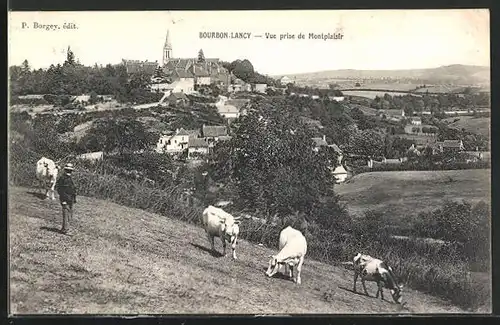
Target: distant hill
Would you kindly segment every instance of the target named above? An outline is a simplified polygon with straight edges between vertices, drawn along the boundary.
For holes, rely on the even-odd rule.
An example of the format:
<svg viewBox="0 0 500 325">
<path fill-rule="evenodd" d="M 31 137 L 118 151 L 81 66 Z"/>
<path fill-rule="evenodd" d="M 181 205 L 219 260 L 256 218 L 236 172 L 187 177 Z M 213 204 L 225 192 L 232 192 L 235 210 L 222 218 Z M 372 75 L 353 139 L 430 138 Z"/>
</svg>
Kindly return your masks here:
<svg viewBox="0 0 500 325">
<path fill-rule="evenodd" d="M 490 68 L 485 66 L 479 66 L 455 64 L 455 65 L 442 66 L 437 68 L 397 70 L 361 70 L 347 69 L 323 71 L 297 74 L 287 74 L 291 79 L 296 78 L 296 81 L 334 79 L 373 79 L 382 78 L 405 79 L 413 79 L 426 80 L 433 83 L 445 83 L 449 82 L 467 84 L 489 83 L 490 79 Z"/>
</svg>

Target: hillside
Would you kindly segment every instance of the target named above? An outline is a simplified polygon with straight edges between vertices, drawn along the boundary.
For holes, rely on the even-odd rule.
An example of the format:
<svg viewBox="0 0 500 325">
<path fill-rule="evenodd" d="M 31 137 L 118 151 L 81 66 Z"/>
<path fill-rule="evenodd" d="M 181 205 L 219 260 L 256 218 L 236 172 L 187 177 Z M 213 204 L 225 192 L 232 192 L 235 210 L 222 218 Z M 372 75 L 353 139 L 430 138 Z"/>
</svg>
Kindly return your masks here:
<svg viewBox="0 0 500 325">
<path fill-rule="evenodd" d="M 457 82 L 465 84 L 488 83 L 490 78 L 490 68 L 485 66 L 477 66 L 456 64 L 454 65 L 442 66 L 437 68 L 421 69 L 393 70 L 363 70 L 345 69 L 296 74 L 289 74 L 287 76 L 298 81 L 302 80 L 329 79 L 367 79 L 372 78 L 416 79 L 420 79 L 432 81 L 436 83 L 447 82 Z"/>
<path fill-rule="evenodd" d="M 448 127 L 457 129 L 461 130 L 464 129 L 468 132 L 474 133 L 476 134 L 480 134 L 486 137 L 490 138 L 490 133 L 491 121 L 489 117 L 482 117 L 464 116 L 459 117 L 451 117 L 444 120 L 449 122 Z"/>
<path fill-rule="evenodd" d="M 351 212 L 357 215 L 361 215 L 368 209 L 378 209 L 389 212 L 391 217 L 403 223 L 407 223 L 412 218 L 421 211 L 440 208 L 444 199 L 450 199 L 457 200 L 464 199 L 472 201 L 484 200 L 490 202 L 491 170 L 477 169 L 475 170 L 418 171 L 373 172 L 356 175 L 347 183 L 335 186 L 336 192 L 342 196 L 342 201 L 346 202 Z"/>
<path fill-rule="evenodd" d="M 229 258 L 216 258 L 207 251 L 208 241 L 202 228 L 136 209 L 127 208 L 107 201 L 84 197 L 78 197 L 73 224 L 75 234 L 71 237 L 62 235 L 56 231 L 60 226 L 60 208 L 57 202 L 44 201 L 29 193 L 31 188 L 9 187 L 10 280 L 11 313 L 141 313 L 242 313 L 246 314 L 297 313 L 458 313 L 465 312 L 438 299 L 405 287 L 403 298 L 408 304 L 403 308 L 392 303 L 352 292 L 352 272 L 342 268 L 324 264 L 306 258 L 303 269 L 301 286 L 280 278 L 267 278 L 264 273 L 269 255 L 276 251 L 243 241 L 238 246 L 239 259 L 235 262 Z M 377 287 L 372 283 L 366 284 L 373 297 Z M 216 240 L 216 247 L 221 250 L 221 242 Z"/>
</svg>

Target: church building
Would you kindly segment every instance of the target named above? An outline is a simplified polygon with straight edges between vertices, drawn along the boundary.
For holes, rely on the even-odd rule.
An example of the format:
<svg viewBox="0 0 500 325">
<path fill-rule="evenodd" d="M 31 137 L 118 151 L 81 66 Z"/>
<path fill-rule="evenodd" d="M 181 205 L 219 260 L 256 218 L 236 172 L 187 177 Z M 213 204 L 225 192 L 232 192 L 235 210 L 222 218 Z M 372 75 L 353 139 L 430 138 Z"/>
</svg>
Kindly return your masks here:
<svg viewBox="0 0 500 325">
<path fill-rule="evenodd" d="M 172 54 L 172 45 L 170 39 L 169 31 L 167 30 L 166 38 L 163 49 L 162 63 L 159 66 L 158 62 L 144 62 L 133 60 L 122 60 L 128 73 L 134 73 L 139 71 L 143 71 L 152 75 L 161 71 L 162 75 L 173 82 L 178 81 L 189 81 L 193 80 L 194 84 L 201 85 L 207 85 L 213 83 L 225 86 L 230 85 L 231 76 L 228 70 L 224 68 L 218 58 L 205 58 L 202 49 L 196 58 L 174 58 Z"/>
</svg>

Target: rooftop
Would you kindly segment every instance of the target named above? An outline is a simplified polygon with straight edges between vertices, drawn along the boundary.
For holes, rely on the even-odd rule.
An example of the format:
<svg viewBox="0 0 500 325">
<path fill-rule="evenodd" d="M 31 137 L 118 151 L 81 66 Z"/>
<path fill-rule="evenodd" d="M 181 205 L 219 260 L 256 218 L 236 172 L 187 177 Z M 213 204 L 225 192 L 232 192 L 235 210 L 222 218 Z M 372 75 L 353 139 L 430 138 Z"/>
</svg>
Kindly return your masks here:
<svg viewBox="0 0 500 325">
<path fill-rule="evenodd" d="M 239 109 L 235 106 L 225 104 L 227 105 L 223 105 L 217 106 L 217 109 L 219 113 L 239 113 Z"/>
<path fill-rule="evenodd" d="M 227 130 L 225 126 L 211 126 L 203 125 L 202 130 L 203 136 L 206 137 L 214 137 L 227 136 Z"/>
<path fill-rule="evenodd" d="M 186 99 L 187 101 L 188 97 L 184 94 L 186 93 L 180 92 L 176 92 L 172 93 L 169 97 L 169 98 L 178 99 Z"/>
<path fill-rule="evenodd" d="M 199 148 L 202 147 L 207 147 L 209 146 L 207 141 L 203 138 L 196 138 L 192 137 L 194 138 L 189 138 L 188 145 L 188 147 L 195 147 Z"/>
</svg>

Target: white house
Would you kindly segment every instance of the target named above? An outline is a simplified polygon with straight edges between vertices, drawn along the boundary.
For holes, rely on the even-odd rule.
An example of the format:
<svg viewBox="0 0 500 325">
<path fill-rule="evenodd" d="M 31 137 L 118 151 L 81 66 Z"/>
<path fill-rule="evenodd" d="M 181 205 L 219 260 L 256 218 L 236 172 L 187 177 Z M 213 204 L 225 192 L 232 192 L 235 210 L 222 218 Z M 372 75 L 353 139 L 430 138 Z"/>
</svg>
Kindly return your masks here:
<svg viewBox="0 0 500 325">
<path fill-rule="evenodd" d="M 240 116 L 240 112 L 238 108 L 236 106 L 232 105 L 226 104 L 227 105 L 217 106 L 218 113 L 225 118 L 229 120 L 236 119 Z"/>
<path fill-rule="evenodd" d="M 171 135 L 162 135 L 159 139 L 155 150 L 159 153 L 164 153 L 162 152 L 171 153 L 180 153 L 188 148 L 188 144 L 190 136 L 190 133 L 182 128 L 181 129 L 177 129 L 175 133 Z"/>
<path fill-rule="evenodd" d="M 194 92 L 194 78 L 190 78 L 192 79 L 184 80 L 179 80 L 175 81 L 170 84 L 160 83 L 162 84 L 152 84 L 151 87 L 151 91 L 160 91 L 165 92 L 168 96 L 172 93 L 179 93 L 181 92 L 186 94 L 190 94 Z"/>
<path fill-rule="evenodd" d="M 151 92 L 164 92 L 171 89 L 171 84 L 167 83 L 168 82 L 165 82 L 161 83 L 154 83 L 150 85 L 150 88 Z"/>
<path fill-rule="evenodd" d="M 411 123 L 412 125 L 416 125 L 418 126 L 422 124 L 421 118 L 419 117 L 412 117 L 411 119 Z"/>
<path fill-rule="evenodd" d="M 85 95 L 86 94 L 82 95 L 76 96 L 73 98 L 73 102 L 76 103 L 86 104 L 87 103 L 90 101 L 90 95 Z"/>
<path fill-rule="evenodd" d="M 267 88 L 267 84 L 253 84 L 252 86 L 252 90 L 256 92 L 262 93 L 266 93 Z"/>
<path fill-rule="evenodd" d="M 344 165 L 338 165 L 334 170 L 333 172 L 332 172 L 335 178 L 336 183 L 342 183 L 346 181 L 348 175 L 346 169 L 342 166 Z"/>
<path fill-rule="evenodd" d="M 288 78 L 290 77 L 284 76 L 283 77 L 279 79 L 279 80 L 282 85 L 286 85 L 290 83 L 292 83 L 292 79 Z"/>
<path fill-rule="evenodd" d="M 329 99 L 334 100 L 338 102 L 340 102 L 344 101 L 345 97 L 344 99 L 344 96 L 330 96 Z"/>
</svg>

